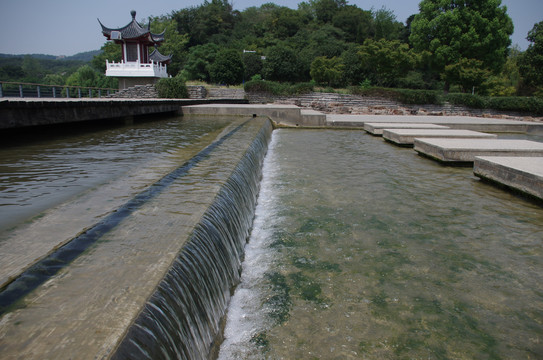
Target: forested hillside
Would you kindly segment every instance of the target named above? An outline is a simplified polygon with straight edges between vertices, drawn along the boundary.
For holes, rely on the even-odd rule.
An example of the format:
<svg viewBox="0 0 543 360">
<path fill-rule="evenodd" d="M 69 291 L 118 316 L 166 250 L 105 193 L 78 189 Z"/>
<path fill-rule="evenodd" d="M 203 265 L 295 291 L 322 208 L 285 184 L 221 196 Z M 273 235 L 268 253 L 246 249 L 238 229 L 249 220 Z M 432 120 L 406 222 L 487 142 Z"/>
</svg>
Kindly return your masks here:
<svg viewBox="0 0 543 360">
<path fill-rule="evenodd" d="M 512 22 L 500 0 L 483 0 L 475 2 L 451 0 L 422 0 L 419 6 L 420 12 L 405 19 L 397 19 L 391 9 L 363 9 L 344 0 L 311 0 L 299 3 L 296 10 L 270 3 L 240 11 L 234 10 L 229 0 L 212 0 L 193 7 L 185 8 L 151 19 L 151 30 L 157 33 L 166 29 L 166 39 L 160 48 L 161 54 L 173 54 L 173 62 L 168 67 L 169 75 L 216 84 L 238 84 L 253 78 L 284 82 L 310 82 L 318 86 L 339 88 L 351 86 L 429 89 L 502 96 L 543 94 L 543 22 L 535 25 L 528 37 L 532 45 L 524 52 L 511 46 Z M 120 46 L 107 42 L 90 63 L 94 72 L 93 81 L 104 83 L 105 59 L 118 61 L 120 57 Z M 0 63 L 0 81 L 15 74 L 27 80 L 31 69 L 36 76 L 35 67 Z M 89 72 L 90 66 L 83 68 L 85 74 L 76 76 L 72 69 L 54 69 L 54 73 L 62 76 L 65 82 L 70 77 L 82 80 Z"/>
</svg>

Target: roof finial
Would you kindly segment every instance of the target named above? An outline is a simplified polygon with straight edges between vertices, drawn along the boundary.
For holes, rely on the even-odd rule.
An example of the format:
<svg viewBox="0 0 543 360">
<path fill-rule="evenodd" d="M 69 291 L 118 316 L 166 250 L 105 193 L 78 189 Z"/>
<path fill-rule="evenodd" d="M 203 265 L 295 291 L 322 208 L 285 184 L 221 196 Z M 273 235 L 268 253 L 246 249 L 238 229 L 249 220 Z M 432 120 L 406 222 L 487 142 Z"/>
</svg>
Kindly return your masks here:
<svg viewBox="0 0 543 360">
<path fill-rule="evenodd" d="M 130 11 L 133 20 L 135 20 L 136 16 L 136 11 L 135 10 L 131 10 L 131 13 Z"/>
</svg>

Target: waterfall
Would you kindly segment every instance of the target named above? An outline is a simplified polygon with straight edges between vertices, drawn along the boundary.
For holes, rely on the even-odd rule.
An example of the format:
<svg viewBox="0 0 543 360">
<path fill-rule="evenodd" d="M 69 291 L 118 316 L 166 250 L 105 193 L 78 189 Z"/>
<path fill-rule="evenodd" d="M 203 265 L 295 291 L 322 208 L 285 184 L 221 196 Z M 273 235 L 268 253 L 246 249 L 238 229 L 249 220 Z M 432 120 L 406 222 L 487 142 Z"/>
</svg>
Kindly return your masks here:
<svg viewBox="0 0 543 360">
<path fill-rule="evenodd" d="M 224 316 L 233 287 L 239 283 L 243 251 L 252 225 L 261 176 L 262 163 L 271 136 L 271 124 L 267 123 L 259 132 L 226 182 L 196 227 L 166 276 L 161 282 L 115 352 L 113 359 L 207 359 L 214 341 L 220 333 L 221 320 Z"/>
</svg>

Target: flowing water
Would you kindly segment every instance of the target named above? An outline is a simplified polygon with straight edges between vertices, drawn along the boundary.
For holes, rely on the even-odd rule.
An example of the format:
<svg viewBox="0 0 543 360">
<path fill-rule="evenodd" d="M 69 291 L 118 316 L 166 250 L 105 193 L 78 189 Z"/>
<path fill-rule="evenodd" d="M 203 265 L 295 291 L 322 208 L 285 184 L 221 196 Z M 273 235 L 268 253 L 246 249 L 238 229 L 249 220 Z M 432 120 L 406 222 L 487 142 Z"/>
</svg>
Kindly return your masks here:
<svg viewBox="0 0 543 360">
<path fill-rule="evenodd" d="M 230 306 L 219 359 L 408 359 L 476 359 L 543 358 L 543 207 L 476 180 L 469 168 L 446 167 L 416 155 L 412 149 L 398 148 L 360 131 L 275 130 L 264 165 L 252 233 L 246 248 L 241 279 Z M 112 207 L 130 200 L 140 191 L 191 158 L 222 134 L 232 120 L 196 118 L 168 119 L 131 126 L 49 136 L 47 140 L 3 143 L 0 153 L 0 230 L 9 229 L 44 210 L 86 192 L 100 195 L 91 201 Z M 267 140 L 257 139 L 205 215 L 198 227 L 115 354 L 116 358 L 144 357 L 205 358 L 216 333 L 233 285 L 238 282 L 244 240 L 249 233 L 260 175 L 260 158 L 265 151 Z M 215 167 L 203 169 L 209 178 L 229 155 L 220 145 L 209 159 Z M 182 183 L 198 194 L 199 184 L 189 179 Z"/>
<path fill-rule="evenodd" d="M 178 156 L 183 152 L 197 151 L 211 141 L 206 139 L 216 135 L 231 121 L 226 119 L 194 119 L 173 117 L 167 119 L 136 124 L 131 126 L 108 128 L 86 128 L 82 131 L 59 131 L 29 135 L 21 135 L 2 139 L 0 150 L 0 215 L 0 232 L 76 195 L 123 175 L 138 167 L 144 167 L 147 162 L 164 161 L 166 157 Z"/>
<path fill-rule="evenodd" d="M 476 180 L 470 168 L 445 167 L 419 156 L 411 149 L 398 148 L 358 131 L 276 130 L 263 169 L 263 177 L 252 234 L 246 249 L 242 278 L 230 305 L 220 359 L 543 359 L 543 207 Z"/>
</svg>

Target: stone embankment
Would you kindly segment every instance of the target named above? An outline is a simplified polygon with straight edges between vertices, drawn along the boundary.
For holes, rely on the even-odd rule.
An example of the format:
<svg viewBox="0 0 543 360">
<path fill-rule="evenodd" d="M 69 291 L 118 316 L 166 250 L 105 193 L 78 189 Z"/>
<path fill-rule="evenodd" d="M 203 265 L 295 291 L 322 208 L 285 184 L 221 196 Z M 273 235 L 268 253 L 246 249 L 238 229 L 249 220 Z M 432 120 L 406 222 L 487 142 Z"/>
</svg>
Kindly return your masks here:
<svg viewBox="0 0 543 360">
<path fill-rule="evenodd" d="M 406 105 L 389 99 L 374 97 L 368 97 L 331 93 L 326 93 L 314 92 L 307 94 L 287 97 L 275 96 L 269 94 L 255 93 L 247 93 L 246 96 L 250 103 L 271 103 L 291 105 L 295 105 L 329 114 L 375 115 L 421 115 L 444 116 L 470 116 L 505 119 L 516 119 L 541 121 L 543 118 L 535 118 L 518 113 L 504 112 L 487 109 L 473 109 L 461 106 L 454 105 L 447 103 L 440 105 L 424 104 L 426 105 Z"/>
<path fill-rule="evenodd" d="M 543 121 L 543 118 L 536 118 L 517 113 L 498 111 L 487 109 L 473 109 L 447 103 L 440 105 L 427 104 L 423 105 L 407 105 L 391 100 L 383 98 L 331 93 L 314 92 L 297 96 L 278 96 L 262 93 L 247 93 L 241 88 L 218 87 L 208 88 L 198 85 L 187 86 L 189 94 L 189 99 L 246 99 L 253 104 L 275 103 L 281 105 L 294 105 L 304 108 L 318 111 L 329 114 L 378 115 L 418 115 L 447 116 L 470 116 L 509 119 L 517 119 L 537 121 Z M 111 96 L 115 98 L 147 99 L 159 97 L 154 85 L 140 85 L 123 90 Z"/>
<path fill-rule="evenodd" d="M 153 84 L 149 84 L 147 85 L 136 85 L 136 86 L 121 90 L 116 93 L 107 97 L 112 98 L 135 99 L 154 99 L 159 98 L 157 90 Z"/>
</svg>

